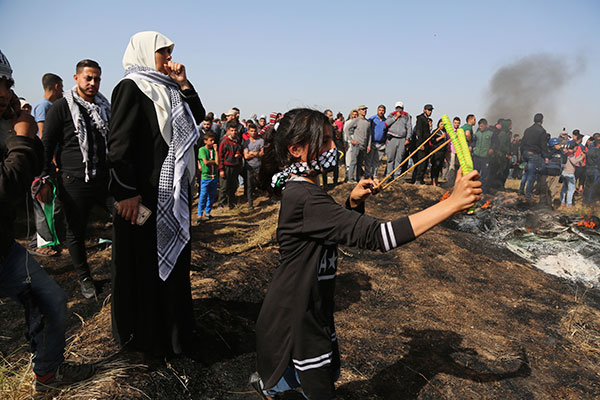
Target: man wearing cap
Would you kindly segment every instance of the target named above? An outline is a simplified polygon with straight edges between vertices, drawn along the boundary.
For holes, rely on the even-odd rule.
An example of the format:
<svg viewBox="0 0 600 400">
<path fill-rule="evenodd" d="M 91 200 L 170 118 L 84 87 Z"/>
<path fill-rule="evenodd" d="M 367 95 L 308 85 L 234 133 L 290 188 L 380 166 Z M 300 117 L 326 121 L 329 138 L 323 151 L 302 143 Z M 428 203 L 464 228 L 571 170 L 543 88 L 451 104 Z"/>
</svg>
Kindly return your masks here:
<svg viewBox="0 0 600 400">
<path fill-rule="evenodd" d="M 367 107 L 366 105 L 361 105 L 357 108 L 358 112 L 358 117 L 347 122 L 348 128 L 348 133 L 350 141 L 351 153 L 352 154 L 348 173 L 348 179 L 350 183 L 356 183 L 361 179 L 364 173 L 364 166 L 367 160 L 367 157 L 371 150 L 372 139 L 371 134 L 371 125 L 370 120 L 366 119 Z"/>
<path fill-rule="evenodd" d="M 264 128 L 265 128 L 267 122 L 266 121 L 266 117 L 265 115 L 261 115 L 258 120 L 257 127 L 257 132 L 259 132 Z"/>
<path fill-rule="evenodd" d="M 40 172 L 44 158 L 42 142 L 36 137 L 37 127 L 35 121 L 29 114 L 20 112 L 19 101 L 11 88 L 14 84 L 11 67 L 7 59 L 0 50 L 0 137 L 6 137 L 6 152 L 0 153 L 0 202 L 5 206 L 0 208 L 0 287 L 0 292 L 25 306 L 27 331 L 33 353 L 33 371 L 36 377 L 35 384 L 36 391 L 44 391 L 56 385 L 65 384 L 89 378 L 94 372 L 93 365 L 77 365 L 64 361 L 65 335 L 67 316 L 66 296 L 64 292 L 27 251 L 14 240 L 13 227 L 16 207 L 27 207 L 22 201 L 34 177 Z"/>
<path fill-rule="evenodd" d="M 387 138 L 388 140 L 386 145 L 387 173 L 391 173 L 402 161 L 406 154 L 407 147 L 411 139 L 412 133 L 412 119 L 410 115 L 404 111 L 404 105 L 402 101 L 395 102 L 395 111 L 389 114 L 385 122 L 387 127 Z M 394 178 L 400 175 L 402 171 L 400 169 L 394 173 Z"/>
<path fill-rule="evenodd" d="M 416 163 L 424 158 L 429 154 L 430 148 L 430 143 L 423 143 L 430 135 L 429 117 L 430 117 L 434 108 L 431 104 L 426 104 L 424 107 L 424 112 L 417 117 L 416 122 L 414 139 L 416 146 L 420 146 L 413 161 Z M 424 178 L 428 162 L 423 162 L 417 166 L 413 172 L 411 180 L 412 184 L 425 184 Z"/>
</svg>

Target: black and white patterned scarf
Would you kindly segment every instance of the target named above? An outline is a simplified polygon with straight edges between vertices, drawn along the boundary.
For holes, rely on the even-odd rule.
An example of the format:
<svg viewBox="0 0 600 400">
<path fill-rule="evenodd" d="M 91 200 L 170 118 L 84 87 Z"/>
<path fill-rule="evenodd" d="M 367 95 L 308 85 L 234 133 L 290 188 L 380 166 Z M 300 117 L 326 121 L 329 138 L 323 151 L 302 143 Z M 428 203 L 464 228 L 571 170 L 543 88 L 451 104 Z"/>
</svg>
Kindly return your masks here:
<svg viewBox="0 0 600 400">
<path fill-rule="evenodd" d="M 301 176 L 306 176 L 315 172 L 321 173 L 328 168 L 336 166 L 337 162 L 338 151 L 335 147 L 321 154 L 317 160 L 312 160 L 309 167 L 309 164 L 305 162 L 296 162 L 285 168 L 281 171 L 273 175 L 271 185 L 274 188 L 279 188 L 283 189 L 285 185 L 292 175 Z"/>
<path fill-rule="evenodd" d="M 87 102 L 80 96 L 75 86 L 64 94 L 69 110 L 71 114 L 83 159 L 85 166 L 85 181 L 88 182 L 90 178 L 94 178 L 97 173 L 96 169 L 98 164 L 97 143 L 93 140 L 93 147 L 90 155 L 89 140 L 86 123 L 79 106 L 83 107 L 90 119 L 93 125 L 103 137 L 105 152 L 104 156 L 108 155 L 107 137 L 109 130 L 109 123 L 111 110 L 109 101 L 99 92 L 94 96 L 94 103 Z"/>
<path fill-rule="evenodd" d="M 128 68 L 125 73 L 125 78 L 142 79 L 154 84 L 161 85 L 167 89 L 171 104 L 170 116 L 172 132 L 167 155 L 162 165 L 159 179 L 157 217 L 157 244 L 159 276 L 164 282 L 169 276 L 182 250 L 190 239 L 189 180 L 187 166 L 194 146 L 199 136 L 191 111 L 187 103 L 183 101 L 177 83 L 168 76 L 150 68 L 136 65 Z"/>
</svg>

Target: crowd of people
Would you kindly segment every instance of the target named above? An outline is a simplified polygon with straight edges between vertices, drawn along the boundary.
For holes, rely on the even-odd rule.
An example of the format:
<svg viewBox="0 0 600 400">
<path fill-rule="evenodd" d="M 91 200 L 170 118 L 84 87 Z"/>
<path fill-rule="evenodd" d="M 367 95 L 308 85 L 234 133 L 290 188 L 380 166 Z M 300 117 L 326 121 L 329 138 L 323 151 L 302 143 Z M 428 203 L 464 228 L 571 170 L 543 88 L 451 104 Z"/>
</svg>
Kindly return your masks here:
<svg viewBox="0 0 600 400">
<path fill-rule="evenodd" d="M 451 142 L 446 149 L 448 135 L 440 121 L 434 125 L 431 103 L 413 120 L 399 100 L 390 114 L 382 104 L 370 119 L 365 104 L 351 110 L 347 118 L 338 112 L 299 109 L 240 120 L 240 109 L 232 108 L 218 118 L 206 111 L 182 64 L 172 61 L 173 42 L 158 32 L 140 32 L 131 37 L 123 57 L 124 76 L 114 89 L 110 101 L 100 93 L 102 67 L 88 58 L 75 64 L 74 86 L 64 91 L 62 78 L 49 72 L 42 77 L 43 99 L 33 106 L 12 91 L 14 82 L 9 60 L 0 52 L 0 201 L 7 206 L 0 208 L 0 291 L 24 304 L 34 360 L 35 387 L 39 392 L 91 377 L 94 365 L 65 362 L 66 294 L 14 238 L 13 227 L 16 207 L 33 207 L 37 231 L 32 252 L 44 257 L 60 253 L 64 239 L 84 298 L 94 298 L 97 288 L 88 264 L 85 245 L 86 232 L 92 209 L 99 205 L 112 219 L 112 325 L 114 338 L 123 346 L 158 356 L 181 354 L 191 347 L 193 319 L 190 277 L 191 224 L 213 219 L 213 207 L 235 207 L 240 185 L 251 210 L 260 191 L 282 199 L 278 227 L 281 261 L 270 286 L 257 323 L 258 372 L 252 375 L 251 383 L 264 399 L 294 387 L 301 387 L 308 399 L 332 398 L 340 364 L 333 314 L 334 283 L 337 267 L 337 243 L 386 252 L 414 239 L 456 212 L 470 208 L 484 193 L 503 188 L 508 177 L 522 178 L 520 191 L 529 199 L 537 181 L 538 191 L 555 186 L 547 176 L 562 180 L 561 203 L 571 207 L 575 191 L 583 192 L 584 201 L 594 201 L 598 194 L 600 158 L 600 133 L 591 140 L 577 132 L 551 140 L 542 126 L 543 116 L 539 113 L 521 138 L 511 132 L 511 120 L 501 118 L 495 126 L 470 114 L 462 126 L 460 117 L 453 118 L 454 129 L 464 129 L 477 171 L 457 178 L 458 160 Z M 375 192 L 381 172 L 397 177 L 416 164 L 410 183 L 440 185 L 440 177 L 455 185 L 451 198 L 414 215 L 383 222 L 365 215 L 364 201 Z M 345 165 L 345 180 L 355 185 L 344 207 L 336 203 L 325 191 L 340 181 L 339 165 Z M 198 195 L 197 217 L 192 219 L 191 206 L 196 183 Z"/>
</svg>

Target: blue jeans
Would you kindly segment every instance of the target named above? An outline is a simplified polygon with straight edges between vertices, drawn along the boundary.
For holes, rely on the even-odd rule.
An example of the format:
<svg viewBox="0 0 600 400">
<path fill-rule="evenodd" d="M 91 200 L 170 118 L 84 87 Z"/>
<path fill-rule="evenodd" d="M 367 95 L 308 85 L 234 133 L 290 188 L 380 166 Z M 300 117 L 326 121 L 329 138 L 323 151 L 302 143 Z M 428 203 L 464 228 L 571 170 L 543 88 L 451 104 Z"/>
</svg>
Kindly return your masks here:
<svg viewBox="0 0 600 400">
<path fill-rule="evenodd" d="M 264 390 L 267 395 L 273 397 L 280 393 L 281 393 L 301 387 L 300 379 L 297 370 L 293 366 L 289 366 L 284 372 L 282 377 L 274 387 Z M 333 380 L 334 382 L 338 380 L 340 375 L 340 371 L 339 368 L 336 372 Z M 307 399 L 309 398 L 302 392 L 302 395 Z"/>
<path fill-rule="evenodd" d="M 534 184 L 537 178 L 540 169 L 542 165 L 542 160 L 540 155 L 529 151 L 523 153 L 523 159 L 525 162 L 524 173 L 521 182 L 520 186 L 519 193 L 525 193 L 526 198 L 530 198 L 532 194 Z"/>
<path fill-rule="evenodd" d="M 15 242 L 13 242 L 6 257 L 0 261 L 0 292 L 19 302 L 19 296 L 27 287 L 27 268 L 31 277 L 31 292 L 37 306 L 43 317 L 43 329 L 31 336 L 31 348 L 34 353 L 34 363 L 33 370 L 37 375 L 42 376 L 54 371 L 64 361 L 65 335 L 67 310 L 65 293 L 57 284 L 40 266 L 34 258 L 21 246 Z"/>
<path fill-rule="evenodd" d="M 575 190 L 575 174 L 564 173 L 562 174 L 563 180 L 563 186 L 561 192 L 560 198 L 561 200 L 561 204 L 571 206 L 573 205 L 572 201 Z"/>
<path fill-rule="evenodd" d="M 482 183 L 482 189 L 485 193 L 488 187 L 489 173 L 489 159 L 486 157 L 481 157 L 474 155 L 472 156 L 473 164 L 473 168 L 480 173 L 480 180 Z"/>
<path fill-rule="evenodd" d="M 214 202 L 216 198 L 218 186 L 218 177 L 213 179 L 201 179 L 200 184 L 200 190 L 198 206 L 198 216 L 202 216 L 203 212 L 206 215 L 210 215 Z"/>
</svg>

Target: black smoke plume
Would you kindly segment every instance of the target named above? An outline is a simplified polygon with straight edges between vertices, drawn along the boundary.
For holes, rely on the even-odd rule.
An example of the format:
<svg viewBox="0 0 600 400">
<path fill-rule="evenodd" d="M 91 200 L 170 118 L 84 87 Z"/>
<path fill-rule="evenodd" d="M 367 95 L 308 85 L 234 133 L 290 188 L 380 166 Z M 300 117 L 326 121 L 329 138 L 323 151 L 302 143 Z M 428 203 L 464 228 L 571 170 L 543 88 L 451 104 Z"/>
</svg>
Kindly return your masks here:
<svg viewBox="0 0 600 400">
<path fill-rule="evenodd" d="M 541 53 L 522 58 L 516 62 L 505 65 L 498 69 L 490 81 L 487 100 L 488 107 L 485 115 L 490 123 L 495 123 L 498 118 L 510 118 L 513 122 L 513 132 L 522 133 L 524 129 L 533 124 L 533 114 L 540 112 L 544 114 L 544 126 L 561 123 L 553 119 L 561 92 L 566 83 L 585 70 L 585 60 L 581 57 L 562 57 L 546 53 Z M 552 132 L 554 137 L 560 132 Z"/>
</svg>

